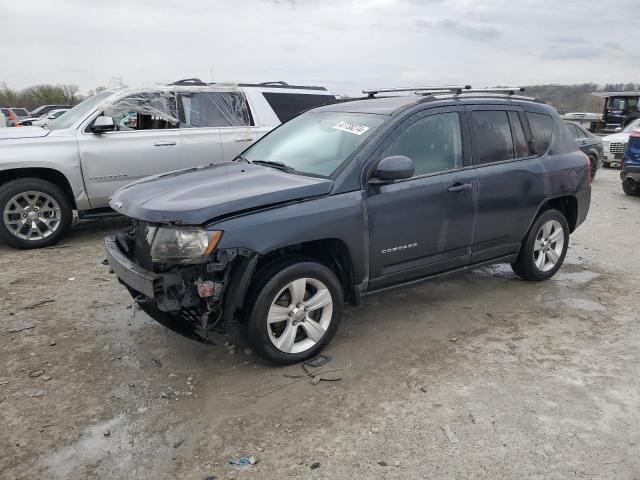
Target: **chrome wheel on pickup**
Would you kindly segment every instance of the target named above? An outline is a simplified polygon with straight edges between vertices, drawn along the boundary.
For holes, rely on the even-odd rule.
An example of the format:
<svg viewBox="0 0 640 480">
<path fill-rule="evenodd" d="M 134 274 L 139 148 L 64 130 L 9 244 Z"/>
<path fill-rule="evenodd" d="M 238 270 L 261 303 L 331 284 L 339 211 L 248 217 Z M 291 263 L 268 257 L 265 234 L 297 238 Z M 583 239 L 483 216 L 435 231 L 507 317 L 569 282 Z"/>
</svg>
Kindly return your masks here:
<svg viewBox="0 0 640 480">
<path fill-rule="evenodd" d="M 42 240 L 55 233 L 61 224 L 61 210 L 59 204 L 49 195 L 43 192 L 35 191 L 28 191 L 19 193 L 10 199 L 5 206 L 3 216 L 3 220 L 4 224 L 12 234 L 20 239 L 28 241 Z"/>
<path fill-rule="evenodd" d="M 15 179 L 0 188 L 0 210 L 2 214 L 2 221 L 0 227 L 0 240 L 13 247 L 23 249 L 44 247 L 55 244 L 66 232 L 71 224 L 72 216 L 71 204 L 65 194 L 54 184 L 38 178 Z"/>
<path fill-rule="evenodd" d="M 342 286 L 334 273 L 324 265 L 304 259 L 286 259 L 267 267 L 256 276 L 256 281 L 252 288 L 250 308 L 247 320 L 247 340 L 254 351 L 265 360 L 275 363 L 286 364 L 299 362 L 316 355 L 333 337 L 340 321 L 343 299 Z"/>
</svg>

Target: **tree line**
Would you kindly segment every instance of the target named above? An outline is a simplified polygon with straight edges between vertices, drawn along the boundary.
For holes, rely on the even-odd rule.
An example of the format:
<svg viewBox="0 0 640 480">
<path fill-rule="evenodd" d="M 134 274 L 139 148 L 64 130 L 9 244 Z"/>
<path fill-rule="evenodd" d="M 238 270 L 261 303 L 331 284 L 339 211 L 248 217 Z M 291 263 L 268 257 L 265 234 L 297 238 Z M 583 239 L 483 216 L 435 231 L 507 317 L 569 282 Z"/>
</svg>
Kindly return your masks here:
<svg viewBox="0 0 640 480">
<path fill-rule="evenodd" d="M 569 85 L 549 84 L 543 85 L 534 85 L 526 87 L 525 95 L 533 96 L 553 106 L 560 112 L 601 112 L 603 108 L 603 100 L 590 94 L 596 91 L 640 91 L 640 84 L 634 83 L 613 83 L 601 85 L 592 83 Z M 34 85 L 20 90 L 10 88 L 4 83 L 0 83 L 0 106 L 21 107 L 32 110 L 42 105 L 55 104 L 74 105 L 88 98 L 78 93 L 79 89 L 76 85 L 68 84 L 57 85 L 47 84 Z M 105 89 L 105 87 L 98 87 L 93 90 L 89 90 L 87 96 L 91 96 Z"/>
<path fill-rule="evenodd" d="M 59 85 L 45 84 L 34 85 L 20 90 L 11 88 L 4 83 L 0 83 L 0 107 L 16 107 L 25 108 L 30 111 L 42 105 L 52 104 L 61 105 L 74 105 L 85 99 L 84 95 L 79 94 L 79 89 L 76 85 L 66 84 Z"/>
</svg>

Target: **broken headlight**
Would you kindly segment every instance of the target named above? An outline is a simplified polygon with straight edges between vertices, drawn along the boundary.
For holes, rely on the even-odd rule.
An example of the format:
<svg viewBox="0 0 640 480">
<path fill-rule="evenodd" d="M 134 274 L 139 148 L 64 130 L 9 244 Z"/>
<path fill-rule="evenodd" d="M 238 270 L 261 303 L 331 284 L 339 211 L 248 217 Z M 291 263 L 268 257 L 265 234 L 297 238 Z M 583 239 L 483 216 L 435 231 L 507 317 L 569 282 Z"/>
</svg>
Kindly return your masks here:
<svg viewBox="0 0 640 480">
<path fill-rule="evenodd" d="M 219 241 L 222 235 L 222 231 L 207 231 L 201 228 L 195 227 L 188 227 L 184 228 L 159 228 L 156 233 L 151 248 L 152 262 L 174 264 L 194 264 L 206 262 L 208 256 L 212 253 Z"/>
</svg>

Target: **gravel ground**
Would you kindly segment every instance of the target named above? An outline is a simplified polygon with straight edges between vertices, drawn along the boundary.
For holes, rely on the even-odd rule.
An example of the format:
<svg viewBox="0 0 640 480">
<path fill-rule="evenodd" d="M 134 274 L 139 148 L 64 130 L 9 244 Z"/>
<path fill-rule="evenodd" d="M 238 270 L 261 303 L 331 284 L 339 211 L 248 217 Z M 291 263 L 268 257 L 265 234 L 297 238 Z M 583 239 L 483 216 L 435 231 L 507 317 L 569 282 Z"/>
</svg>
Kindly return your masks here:
<svg viewBox="0 0 640 480">
<path fill-rule="evenodd" d="M 325 353 L 331 357 L 326 369 L 341 369 L 341 381 L 313 383 L 284 376 L 301 374 L 301 367 L 271 368 L 244 347 L 205 346 L 179 336 L 132 309 L 130 297 L 103 265 L 101 238 L 125 224 L 120 220 L 80 223 L 59 247 L 18 253 L 0 245 L 0 477 L 10 479 L 136 478 L 140 479 L 275 478 L 597 478 L 628 479 L 640 477 L 640 368 L 639 278 L 640 199 L 623 195 L 616 170 L 604 170 L 594 180 L 592 206 L 588 219 L 572 237 L 566 264 L 552 280 L 538 284 L 519 281 L 504 264 L 442 279 L 368 299 L 364 307 L 347 309 L 343 325 Z M 228 459 L 254 455 L 256 465 L 236 471 Z"/>
</svg>

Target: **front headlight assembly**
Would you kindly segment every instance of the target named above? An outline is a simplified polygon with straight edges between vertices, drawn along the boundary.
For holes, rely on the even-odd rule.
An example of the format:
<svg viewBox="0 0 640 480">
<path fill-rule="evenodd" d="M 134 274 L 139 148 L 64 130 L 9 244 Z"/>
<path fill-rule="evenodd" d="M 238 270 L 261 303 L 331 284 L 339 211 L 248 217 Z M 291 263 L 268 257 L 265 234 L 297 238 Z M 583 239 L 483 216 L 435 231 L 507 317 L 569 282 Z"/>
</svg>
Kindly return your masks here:
<svg viewBox="0 0 640 480">
<path fill-rule="evenodd" d="M 183 228 L 158 228 L 151 247 L 151 252 L 152 261 L 157 263 L 176 264 L 195 264 L 204 263 L 217 245 L 222 235 L 222 231 L 207 231 L 201 228 L 195 227 L 185 227 Z"/>
</svg>

